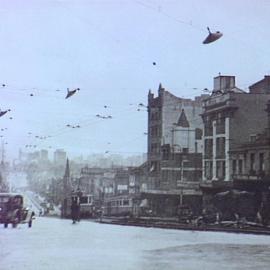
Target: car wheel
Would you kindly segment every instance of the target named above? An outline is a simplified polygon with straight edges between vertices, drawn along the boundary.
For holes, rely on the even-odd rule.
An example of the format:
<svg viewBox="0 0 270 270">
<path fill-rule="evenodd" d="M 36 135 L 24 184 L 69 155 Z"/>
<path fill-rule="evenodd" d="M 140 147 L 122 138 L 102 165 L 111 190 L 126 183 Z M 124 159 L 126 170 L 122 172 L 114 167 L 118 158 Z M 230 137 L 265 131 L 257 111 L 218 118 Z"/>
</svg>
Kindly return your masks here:
<svg viewBox="0 0 270 270">
<path fill-rule="evenodd" d="M 4 228 L 7 228 L 8 227 L 8 223 L 4 223 Z"/>
<path fill-rule="evenodd" d="M 31 228 L 32 226 L 32 219 L 30 219 L 30 221 L 28 223 L 28 227 Z"/>
<path fill-rule="evenodd" d="M 15 222 L 13 222 L 12 225 L 13 228 L 16 228 L 17 227 L 17 223 Z"/>
</svg>

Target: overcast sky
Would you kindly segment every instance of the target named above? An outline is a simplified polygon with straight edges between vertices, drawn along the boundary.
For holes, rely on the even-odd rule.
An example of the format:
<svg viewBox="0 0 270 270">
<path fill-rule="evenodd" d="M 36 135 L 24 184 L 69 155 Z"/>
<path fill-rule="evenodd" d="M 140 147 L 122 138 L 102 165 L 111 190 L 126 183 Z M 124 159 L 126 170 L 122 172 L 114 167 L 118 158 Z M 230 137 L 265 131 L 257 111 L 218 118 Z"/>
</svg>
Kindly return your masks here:
<svg viewBox="0 0 270 270">
<path fill-rule="evenodd" d="M 270 1 L 250 1 L 246 0 L 210 1 L 188 0 L 184 1 L 146 0 L 105 1 L 61 0 L 32 0 L 0 0 L 0 85 L 5 84 L 5 87 L 0 87 L 0 110 L 11 109 L 11 112 L 0 118 L 0 128 L 8 128 L 2 134 L 6 144 L 7 157 L 16 157 L 19 147 L 27 151 L 26 145 L 37 145 L 37 150 L 50 147 L 51 151 L 58 148 L 65 148 L 71 156 L 109 151 L 113 153 L 125 153 L 134 154 L 146 152 L 147 111 L 137 111 L 137 104 L 147 102 L 147 93 L 150 88 L 156 93 L 159 83 L 177 96 L 189 98 L 202 94 L 202 89 L 207 88 L 212 89 L 213 79 L 219 72 L 224 75 L 235 75 L 238 87 L 245 89 L 251 84 L 261 79 L 270 72 L 270 60 L 269 45 L 270 29 L 269 25 Z M 208 45 L 201 44 L 207 35 L 207 25 L 213 31 L 221 31 L 224 35 L 220 40 Z M 78 88 L 82 89 L 69 99 L 65 99 L 66 88 Z M 113 119 L 97 119 L 95 114 L 112 115 Z M 53 136 L 44 140 L 36 139 L 35 136 Z M 82 126 L 76 129 L 66 127 L 67 124 Z"/>
</svg>

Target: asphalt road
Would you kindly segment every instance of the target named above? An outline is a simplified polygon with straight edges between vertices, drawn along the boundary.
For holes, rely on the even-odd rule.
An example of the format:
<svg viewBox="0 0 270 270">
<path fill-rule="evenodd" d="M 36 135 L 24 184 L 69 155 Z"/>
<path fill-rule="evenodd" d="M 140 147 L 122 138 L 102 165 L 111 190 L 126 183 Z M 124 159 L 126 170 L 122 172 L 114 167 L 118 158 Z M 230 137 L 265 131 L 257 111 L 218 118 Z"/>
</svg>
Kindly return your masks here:
<svg viewBox="0 0 270 270">
<path fill-rule="evenodd" d="M 205 269 L 209 270 L 224 269 L 269 269 L 270 263 L 270 236 L 233 234 L 210 232 L 197 232 L 135 227 L 101 224 L 88 221 L 82 221 L 74 226 L 70 220 L 63 220 L 55 218 L 37 217 L 31 229 L 25 225 L 20 225 L 14 229 L 10 226 L 7 230 L 0 224 L 0 270 L 20 269 L 31 270 L 105 270 L 126 270 L 145 269 L 149 270 L 178 269 L 189 270 Z"/>
</svg>

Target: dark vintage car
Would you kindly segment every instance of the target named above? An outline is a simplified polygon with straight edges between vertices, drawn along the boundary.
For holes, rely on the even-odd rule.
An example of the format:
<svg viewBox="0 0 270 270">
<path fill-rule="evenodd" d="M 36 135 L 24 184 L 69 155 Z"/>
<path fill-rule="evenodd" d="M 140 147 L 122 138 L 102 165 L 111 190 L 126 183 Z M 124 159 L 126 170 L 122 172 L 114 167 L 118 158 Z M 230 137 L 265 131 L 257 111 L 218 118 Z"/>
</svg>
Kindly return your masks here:
<svg viewBox="0 0 270 270">
<path fill-rule="evenodd" d="M 0 223 L 4 224 L 4 227 L 7 228 L 8 224 L 12 224 L 13 229 L 14 228 L 19 224 L 28 224 L 28 228 L 32 227 L 32 222 L 34 218 L 35 214 L 34 211 L 29 208 L 26 204 L 26 200 L 23 195 L 19 194 L 9 193 L 0 193 Z"/>
</svg>

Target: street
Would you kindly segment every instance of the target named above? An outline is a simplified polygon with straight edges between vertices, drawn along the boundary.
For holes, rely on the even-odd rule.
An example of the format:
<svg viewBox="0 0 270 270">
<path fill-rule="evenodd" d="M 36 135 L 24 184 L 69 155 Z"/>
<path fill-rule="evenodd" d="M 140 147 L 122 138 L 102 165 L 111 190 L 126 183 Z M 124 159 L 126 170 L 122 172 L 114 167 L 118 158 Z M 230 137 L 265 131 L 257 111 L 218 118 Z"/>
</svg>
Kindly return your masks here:
<svg viewBox="0 0 270 270">
<path fill-rule="evenodd" d="M 0 227 L 0 270 L 25 269 L 45 270 L 72 269 L 84 270 L 89 269 L 97 270 L 104 269 L 126 270 L 145 269 L 151 270 L 162 269 L 205 269 L 209 270 L 222 269 L 269 269 L 270 261 L 270 236 L 265 236 L 234 234 L 224 233 L 198 232 L 122 226 L 101 224 L 88 221 L 82 221 L 78 224 L 72 225 L 71 221 L 55 218 L 37 217 L 31 229 L 21 224 L 16 229 Z"/>
</svg>

